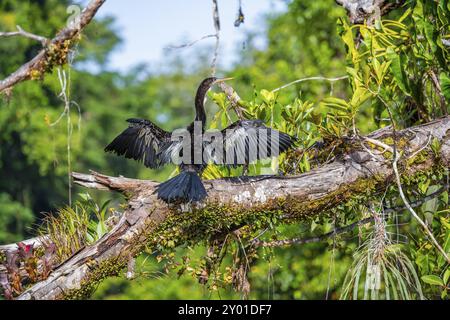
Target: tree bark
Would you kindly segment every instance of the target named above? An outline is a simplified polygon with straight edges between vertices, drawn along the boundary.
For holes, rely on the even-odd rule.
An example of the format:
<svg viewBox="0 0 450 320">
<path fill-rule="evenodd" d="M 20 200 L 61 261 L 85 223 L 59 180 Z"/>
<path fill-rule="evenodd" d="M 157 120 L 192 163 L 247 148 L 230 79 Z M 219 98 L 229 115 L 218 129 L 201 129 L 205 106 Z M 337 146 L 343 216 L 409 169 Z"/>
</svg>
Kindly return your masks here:
<svg viewBox="0 0 450 320">
<path fill-rule="evenodd" d="M 90 23 L 98 10 L 106 0 L 91 0 L 87 7 L 81 12 L 79 19 L 79 24 L 74 24 L 63 29 L 52 39 L 49 42 L 47 46 L 43 49 L 32 59 L 6 78 L 0 81 L 0 93 L 23 81 L 42 76 L 46 72 L 50 70 L 54 65 L 61 64 L 65 64 L 68 46 L 67 42 L 74 40 L 77 35 Z M 60 56 L 56 60 L 54 56 Z"/>
<path fill-rule="evenodd" d="M 394 176 L 391 158 L 369 146 L 365 149 L 354 147 L 352 151 L 332 163 L 321 166 L 309 172 L 295 176 L 267 176 L 232 178 L 204 181 L 209 196 L 205 203 L 185 213 L 158 200 L 154 193 L 156 182 L 117 177 L 111 177 L 93 172 L 89 174 L 72 173 L 75 183 L 86 187 L 104 190 L 115 190 L 127 196 L 128 206 L 117 225 L 97 242 L 83 249 L 53 271 L 49 278 L 29 288 L 17 299 L 48 299 L 81 298 L 89 295 L 99 282 L 106 277 L 119 274 L 126 265 L 129 259 L 139 254 L 146 245 L 152 247 L 163 244 L 171 243 L 171 247 L 205 240 L 225 234 L 247 225 L 251 225 L 274 216 L 281 223 L 297 221 L 323 214 L 329 209 L 358 195 L 376 192 L 390 183 Z M 439 166 L 448 168 L 450 163 L 450 117 L 447 116 L 427 124 L 396 132 L 400 140 L 396 142 L 403 151 L 402 177 L 410 176 Z M 372 139 L 385 140 L 393 137 L 390 128 L 384 128 L 368 136 Z M 439 155 L 432 152 L 428 146 L 433 139 L 437 139 L 440 144 Z"/>
<path fill-rule="evenodd" d="M 382 16 L 387 14 L 393 10 L 402 6 L 405 2 L 405 0 L 397 0 L 393 1 L 385 0 L 335 0 L 335 2 L 345 8 L 351 23 L 354 24 L 360 24 L 366 21 L 370 24 L 374 21 Z"/>
</svg>

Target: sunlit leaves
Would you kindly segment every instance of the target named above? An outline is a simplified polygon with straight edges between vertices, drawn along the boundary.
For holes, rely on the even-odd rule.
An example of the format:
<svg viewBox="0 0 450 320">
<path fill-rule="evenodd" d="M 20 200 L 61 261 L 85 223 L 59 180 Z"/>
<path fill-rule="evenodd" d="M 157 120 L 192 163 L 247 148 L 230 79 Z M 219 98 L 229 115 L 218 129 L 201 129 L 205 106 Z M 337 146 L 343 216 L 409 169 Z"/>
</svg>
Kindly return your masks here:
<svg viewBox="0 0 450 320">
<path fill-rule="evenodd" d="M 442 72 L 440 75 L 440 80 L 442 93 L 443 93 L 446 99 L 448 104 L 450 104 L 450 78 L 447 74 Z"/>
<path fill-rule="evenodd" d="M 271 91 L 269 91 L 265 89 L 261 90 L 260 94 L 264 102 L 269 105 L 270 104 L 274 102 L 275 98 L 275 93 Z"/>
<path fill-rule="evenodd" d="M 405 61 L 401 59 L 399 54 L 398 54 L 390 47 L 386 49 L 387 56 L 387 60 L 388 58 L 391 63 L 391 71 L 397 84 L 399 87 L 406 95 L 410 95 L 409 91 L 410 92 L 408 79 L 404 69 L 405 65 Z"/>
<path fill-rule="evenodd" d="M 444 284 L 443 280 L 438 277 L 439 276 L 433 275 L 424 275 L 426 276 L 422 276 L 421 279 L 424 282 L 433 285 L 443 286 Z"/>
</svg>

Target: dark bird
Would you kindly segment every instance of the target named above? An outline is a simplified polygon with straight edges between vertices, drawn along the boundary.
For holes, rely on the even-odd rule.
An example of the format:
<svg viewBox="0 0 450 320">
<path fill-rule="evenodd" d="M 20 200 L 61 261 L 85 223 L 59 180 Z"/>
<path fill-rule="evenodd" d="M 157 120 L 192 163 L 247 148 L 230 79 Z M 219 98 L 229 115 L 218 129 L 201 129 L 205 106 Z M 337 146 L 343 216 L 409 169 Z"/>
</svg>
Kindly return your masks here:
<svg viewBox="0 0 450 320">
<path fill-rule="evenodd" d="M 296 139 L 287 134 L 265 126 L 261 120 L 240 120 L 235 122 L 215 135 L 204 131 L 207 119 L 204 104 L 206 94 L 213 85 L 231 78 L 218 79 L 214 77 L 210 77 L 203 80 L 198 88 L 195 98 L 195 119 L 185 130 L 187 139 L 174 138 L 175 132 L 168 132 L 160 128 L 151 121 L 143 119 L 128 119 L 129 127 L 119 135 L 105 148 L 105 152 L 113 152 L 121 156 L 143 162 L 146 167 L 157 168 L 169 163 L 178 164 L 180 171 L 178 175 L 157 186 L 158 197 L 168 203 L 180 202 L 185 203 L 201 201 L 206 197 L 207 193 L 200 178 L 203 171 L 209 163 L 234 167 L 248 164 L 257 160 L 267 158 L 285 151 L 293 146 Z M 174 160 L 182 157 L 187 155 L 188 161 Z M 196 160 L 196 153 L 201 155 L 200 161 Z M 202 138 L 209 137 L 209 141 Z M 198 142 L 199 138 L 204 140 Z"/>
</svg>

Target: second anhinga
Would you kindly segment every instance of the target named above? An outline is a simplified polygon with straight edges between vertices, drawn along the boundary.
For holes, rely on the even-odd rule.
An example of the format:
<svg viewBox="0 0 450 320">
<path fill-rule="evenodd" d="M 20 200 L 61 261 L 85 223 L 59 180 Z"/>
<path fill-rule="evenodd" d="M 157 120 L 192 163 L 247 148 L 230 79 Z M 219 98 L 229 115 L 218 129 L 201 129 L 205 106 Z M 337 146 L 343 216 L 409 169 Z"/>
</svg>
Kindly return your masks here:
<svg viewBox="0 0 450 320">
<path fill-rule="evenodd" d="M 157 189 L 158 197 L 168 203 L 185 203 L 201 201 L 208 195 L 200 178 L 208 163 L 212 163 L 234 167 L 241 165 L 247 165 L 254 161 L 282 153 L 293 146 L 296 139 L 287 134 L 265 126 L 261 120 L 239 120 L 219 132 L 220 139 L 213 138 L 208 141 L 202 141 L 196 148 L 200 145 L 201 161 L 195 161 L 194 153 L 196 141 L 199 138 L 195 128 L 196 124 L 200 124 L 200 135 L 204 134 L 207 119 L 204 104 L 206 94 L 213 85 L 230 78 L 219 79 L 210 77 L 203 80 L 198 88 L 195 98 L 195 108 L 196 114 L 195 119 L 186 129 L 188 137 L 188 146 L 192 155 L 189 160 L 178 163 L 180 171 L 178 175 L 159 185 Z M 106 147 L 105 151 L 115 153 L 138 161 L 142 161 L 145 166 L 152 168 L 157 168 L 169 163 L 175 163 L 173 159 L 179 159 L 186 150 L 182 140 L 173 138 L 173 132 L 168 132 L 160 128 L 148 119 L 128 119 L 129 126 Z"/>
</svg>

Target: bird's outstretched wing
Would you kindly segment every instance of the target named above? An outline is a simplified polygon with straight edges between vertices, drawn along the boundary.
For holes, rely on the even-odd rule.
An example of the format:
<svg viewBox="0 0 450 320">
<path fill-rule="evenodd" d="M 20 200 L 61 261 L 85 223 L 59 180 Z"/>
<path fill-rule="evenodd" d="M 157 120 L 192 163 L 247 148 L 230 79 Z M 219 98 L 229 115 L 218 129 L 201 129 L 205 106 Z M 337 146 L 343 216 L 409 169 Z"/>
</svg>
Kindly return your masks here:
<svg viewBox="0 0 450 320">
<path fill-rule="evenodd" d="M 292 147 L 296 141 L 294 137 L 266 126 L 261 120 L 239 120 L 221 131 L 220 137 L 223 137 L 223 142 L 213 138 L 206 148 L 206 153 L 209 161 L 216 164 L 234 167 L 251 163 L 255 161 L 278 155 Z"/>
<path fill-rule="evenodd" d="M 143 162 L 145 166 L 152 168 L 157 168 L 164 164 L 157 152 L 170 141 L 170 133 L 160 128 L 149 120 L 139 119 L 128 119 L 129 127 L 120 134 L 105 148 L 105 152 L 113 152 L 121 156 Z"/>
</svg>

